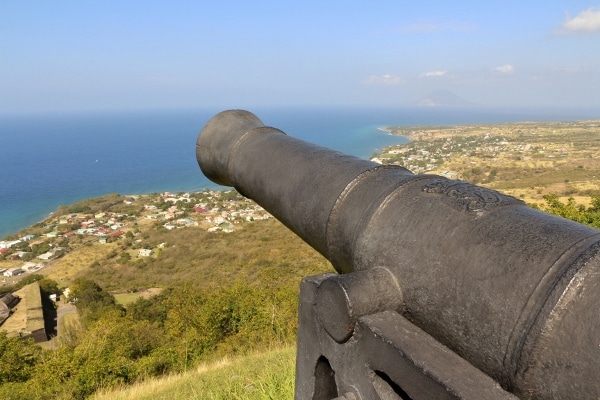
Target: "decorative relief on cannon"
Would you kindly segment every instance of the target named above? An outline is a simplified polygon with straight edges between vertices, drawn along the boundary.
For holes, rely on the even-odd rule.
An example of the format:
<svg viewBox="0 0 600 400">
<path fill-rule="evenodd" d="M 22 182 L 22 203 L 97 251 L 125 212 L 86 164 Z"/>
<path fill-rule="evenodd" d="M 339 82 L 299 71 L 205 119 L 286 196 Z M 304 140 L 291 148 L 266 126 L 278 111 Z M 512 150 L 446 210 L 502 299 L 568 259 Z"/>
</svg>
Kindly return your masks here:
<svg viewBox="0 0 600 400">
<path fill-rule="evenodd" d="M 502 194 L 493 190 L 481 187 L 461 181 L 442 179 L 436 179 L 426 184 L 422 190 L 427 193 L 432 193 L 445 194 L 458 209 L 466 209 L 467 211 L 479 213 L 485 211 L 489 211 L 498 207 L 525 203 L 520 200 Z"/>
</svg>

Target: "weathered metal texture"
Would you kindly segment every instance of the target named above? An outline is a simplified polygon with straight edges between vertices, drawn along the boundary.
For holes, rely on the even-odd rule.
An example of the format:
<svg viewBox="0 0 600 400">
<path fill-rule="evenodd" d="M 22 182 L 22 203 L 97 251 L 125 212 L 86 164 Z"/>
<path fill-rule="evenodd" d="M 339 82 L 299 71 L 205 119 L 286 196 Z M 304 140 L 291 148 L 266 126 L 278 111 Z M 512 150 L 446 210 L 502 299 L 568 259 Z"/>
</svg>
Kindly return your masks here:
<svg viewBox="0 0 600 400">
<path fill-rule="evenodd" d="M 416 326 L 501 384 L 505 388 L 521 398 L 600 398 L 600 340 L 600 272 L 599 267 L 600 235 L 598 230 L 535 210 L 516 199 L 485 188 L 432 175 L 415 175 L 403 168 L 381 165 L 319 147 L 287 136 L 277 129 L 265 127 L 257 117 L 245 111 L 233 110 L 219 114 L 209 121 L 199 136 L 196 149 L 199 165 L 206 176 L 218 183 L 233 186 L 241 193 L 257 202 L 332 262 L 338 272 L 347 274 L 383 266 L 396 279 L 401 295 L 402 315 Z M 352 326 L 349 334 L 329 333 L 340 346 L 346 343 L 339 336 L 354 338 L 356 331 Z M 368 290 L 363 296 L 377 296 L 377 290 Z M 351 326 L 358 322 L 349 316 Z"/>
<path fill-rule="evenodd" d="M 402 296 L 393 276 L 386 268 L 377 268 L 341 275 L 327 274 L 305 278 L 301 284 L 295 394 L 296 400 L 325 400 L 334 399 L 355 400 L 380 399 L 443 400 L 447 399 L 478 400 L 515 400 L 515 396 L 503 390 L 498 383 L 410 322 L 400 314 Z M 370 301 L 376 296 L 375 304 Z"/>
</svg>

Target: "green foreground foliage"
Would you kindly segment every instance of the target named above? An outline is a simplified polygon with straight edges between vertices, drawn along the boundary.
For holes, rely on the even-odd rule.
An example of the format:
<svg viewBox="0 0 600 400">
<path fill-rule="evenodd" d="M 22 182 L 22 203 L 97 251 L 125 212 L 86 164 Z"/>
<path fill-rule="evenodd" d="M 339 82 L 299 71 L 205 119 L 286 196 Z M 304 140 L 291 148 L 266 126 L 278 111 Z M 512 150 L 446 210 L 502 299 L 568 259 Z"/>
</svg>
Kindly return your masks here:
<svg viewBox="0 0 600 400">
<path fill-rule="evenodd" d="M 298 291 L 301 277 L 331 270 L 330 264 L 275 220 L 256 222 L 231 234 L 209 234 L 197 228 L 181 229 L 171 232 L 153 227 L 139 234 L 143 242 L 167 243 L 156 258 L 129 260 L 119 264 L 112 255 L 96 261 L 70 285 L 70 290 L 79 314 L 79 324 L 66 324 L 56 341 L 55 350 L 44 350 L 32 343 L 0 336 L 0 364 L 10 366 L 0 370 L 0 399 L 84 399 L 101 390 L 124 387 L 154 378 L 178 374 L 224 356 L 235 357 L 272 349 L 292 346 L 295 342 L 297 326 Z M 121 306 L 105 287 L 121 291 L 151 286 L 164 288 L 159 295 Z M 55 283 L 39 281 L 50 290 L 55 291 Z M 293 383 L 293 368 L 288 371 L 291 377 Z"/>
<path fill-rule="evenodd" d="M 591 205 L 588 207 L 576 203 L 573 197 L 568 198 L 566 203 L 561 202 L 556 194 L 544 195 L 545 205 L 541 208 L 550 213 L 600 229 L 600 194 L 594 194 L 590 195 L 590 201 Z"/>
<path fill-rule="evenodd" d="M 90 281 L 79 280 L 74 291 L 77 295 L 82 324 L 63 338 L 59 349 L 52 351 L 42 351 L 31 343 L 0 336 L 0 355 L 6 368 L 0 370 L 0 399 L 84 399 L 100 389 L 112 388 L 139 382 L 149 378 L 185 371 L 201 362 L 226 355 L 233 356 L 260 349 L 290 345 L 295 340 L 297 303 L 295 291 L 285 287 L 270 291 L 251 287 L 246 282 L 236 282 L 227 286 L 211 289 L 197 290 L 188 285 L 175 289 L 169 289 L 151 299 L 138 301 L 125 310 L 118 306 L 112 297 Z"/>
</svg>

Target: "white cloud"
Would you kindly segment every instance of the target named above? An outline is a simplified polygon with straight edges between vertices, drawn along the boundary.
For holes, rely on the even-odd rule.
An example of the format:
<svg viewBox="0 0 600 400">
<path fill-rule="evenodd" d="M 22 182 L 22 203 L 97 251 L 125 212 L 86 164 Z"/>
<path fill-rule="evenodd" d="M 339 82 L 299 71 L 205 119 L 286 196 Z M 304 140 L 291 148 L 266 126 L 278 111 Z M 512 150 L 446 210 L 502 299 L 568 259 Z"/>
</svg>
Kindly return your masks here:
<svg viewBox="0 0 600 400">
<path fill-rule="evenodd" d="M 400 85 L 404 83 L 404 81 L 401 77 L 389 74 L 383 74 L 385 75 L 377 76 L 373 75 L 364 80 L 363 83 L 369 85 L 383 85 L 387 86 L 396 85 Z"/>
<path fill-rule="evenodd" d="M 581 12 L 573 18 L 567 15 L 566 20 L 562 23 L 561 28 L 561 32 L 583 33 L 596 32 L 600 32 L 600 9 L 591 8 Z"/>
<path fill-rule="evenodd" d="M 427 77 L 440 77 L 445 76 L 447 75 L 447 71 L 429 71 L 431 72 L 426 72 L 419 75 L 420 78 Z"/>
<path fill-rule="evenodd" d="M 513 65 L 509 64 L 504 64 L 506 65 L 499 66 L 495 68 L 494 69 L 495 72 L 502 74 L 511 74 L 515 73 L 515 69 Z"/>
</svg>

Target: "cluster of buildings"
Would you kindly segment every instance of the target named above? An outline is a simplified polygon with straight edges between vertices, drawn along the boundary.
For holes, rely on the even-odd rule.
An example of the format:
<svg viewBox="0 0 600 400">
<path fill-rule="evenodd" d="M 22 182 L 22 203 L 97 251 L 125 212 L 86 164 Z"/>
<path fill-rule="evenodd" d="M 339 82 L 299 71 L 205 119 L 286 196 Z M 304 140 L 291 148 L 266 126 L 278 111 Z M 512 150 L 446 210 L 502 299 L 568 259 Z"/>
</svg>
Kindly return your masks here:
<svg viewBox="0 0 600 400">
<path fill-rule="evenodd" d="M 36 236 L 32 234 L 29 234 L 15 240 L 5 241 L 0 241 L 0 255 L 7 252 L 11 248 L 22 243 L 27 242 L 34 238 Z"/>
<path fill-rule="evenodd" d="M 162 226 L 169 230 L 182 227 L 199 226 L 204 228 L 211 232 L 216 232 L 220 231 L 228 233 L 234 231 L 234 226 L 246 222 L 271 218 L 270 214 L 261 207 L 252 201 L 232 192 L 206 191 L 196 194 L 184 193 L 178 196 L 174 196 L 167 192 L 162 194 L 162 202 L 169 202 L 173 205 L 163 210 L 155 204 L 147 204 L 143 207 L 149 212 L 144 218 L 166 221 Z"/>
<path fill-rule="evenodd" d="M 204 224 L 210 226 L 206 229 L 210 232 L 222 231 L 228 233 L 234 231 L 234 226 L 242 223 L 268 219 L 272 217 L 269 213 L 265 211 L 262 207 L 250 200 L 240 197 L 236 198 L 214 203 L 211 208 L 208 202 L 202 202 L 195 205 L 193 209 L 196 213 L 203 216 Z"/>
<path fill-rule="evenodd" d="M 33 230 L 36 234 L 28 234 L 16 240 L 8 240 L 0 242 L 0 255 L 7 259 L 20 260 L 24 262 L 20 267 L 0 269 L 0 274 L 11 277 L 40 270 L 50 261 L 68 252 L 73 243 L 69 239 L 76 237 L 81 239 L 94 238 L 101 243 L 124 236 L 134 222 L 149 219 L 160 221 L 163 227 L 169 230 L 184 227 L 197 226 L 212 232 L 234 232 L 235 226 L 245 222 L 268 219 L 272 216 L 251 200 L 244 198 L 235 192 L 204 191 L 198 193 L 173 195 L 168 192 L 156 195 L 132 196 L 123 201 L 127 204 L 139 203 L 139 212 L 127 214 L 109 212 L 87 213 L 72 213 L 55 217 L 44 227 L 42 232 Z M 150 256 L 151 250 L 141 248 L 139 256 L 144 257 Z"/>
<path fill-rule="evenodd" d="M 45 267 L 45 263 L 26 262 L 19 267 L 9 268 L 0 268 L 0 274 L 6 277 L 13 277 L 21 275 L 28 272 L 30 273 L 35 272 Z"/>
</svg>

